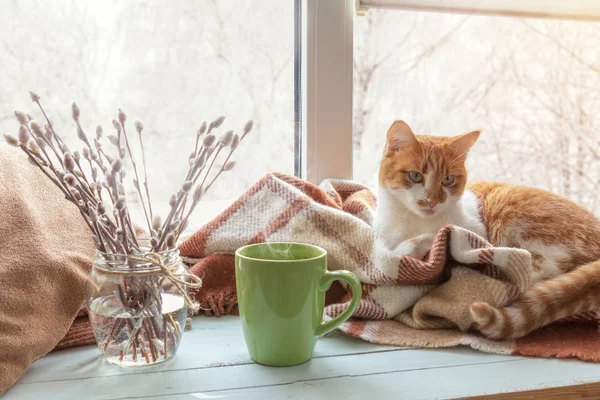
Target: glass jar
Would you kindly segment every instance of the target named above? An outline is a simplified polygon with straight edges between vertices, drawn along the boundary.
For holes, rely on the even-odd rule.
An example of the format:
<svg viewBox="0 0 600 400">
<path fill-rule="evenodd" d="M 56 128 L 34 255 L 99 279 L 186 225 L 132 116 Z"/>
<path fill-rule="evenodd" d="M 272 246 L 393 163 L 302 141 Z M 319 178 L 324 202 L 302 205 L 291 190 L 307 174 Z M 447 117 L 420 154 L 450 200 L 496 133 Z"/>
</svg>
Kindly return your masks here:
<svg viewBox="0 0 600 400">
<path fill-rule="evenodd" d="M 122 366 L 140 366 L 153 365 L 171 359 L 176 353 L 184 332 L 187 310 L 185 299 L 175 283 L 166 277 L 165 271 L 174 275 L 187 273 L 176 248 L 164 252 L 151 254 L 155 259 L 154 263 L 148 260 L 144 254 L 133 257 L 122 254 L 112 254 L 97 252 L 90 276 L 85 287 L 86 301 L 92 328 L 101 353 L 108 362 Z M 164 269 L 156 263 L 160 259 Z"/>
</svg>

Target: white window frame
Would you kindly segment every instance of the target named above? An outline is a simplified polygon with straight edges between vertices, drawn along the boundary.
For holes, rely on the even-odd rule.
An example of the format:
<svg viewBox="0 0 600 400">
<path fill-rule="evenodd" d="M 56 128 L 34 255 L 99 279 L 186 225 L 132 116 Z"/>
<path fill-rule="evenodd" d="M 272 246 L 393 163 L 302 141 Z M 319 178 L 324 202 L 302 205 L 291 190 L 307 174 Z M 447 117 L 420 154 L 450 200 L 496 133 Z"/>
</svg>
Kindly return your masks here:
<svg viewBox="0 0 600 400">
<path fill-rule="evenodd" d="M 312 183 L 319 184 L 323 179 L 330 178 L 351 179 L 353 162 L 352 145 L 352 111 L 353 51 L 353 20 L 355 7 L 354 0 L 302 0 L 302 71 L 301 78 L 302 108 L 301 112 L 302 156 L 303 163 L 301 176 Z"/>
<path fill-rule="evenodd" d="M 560 19 L 594 21 L 600 20 L 600 5 L 597 0 L 449 0 L 356 0 L 356 10 L 359 15 L 363 15 L 371 8 L 394 9 L 448 13 L 471 14 L 520 17 Z"/>
</svg>

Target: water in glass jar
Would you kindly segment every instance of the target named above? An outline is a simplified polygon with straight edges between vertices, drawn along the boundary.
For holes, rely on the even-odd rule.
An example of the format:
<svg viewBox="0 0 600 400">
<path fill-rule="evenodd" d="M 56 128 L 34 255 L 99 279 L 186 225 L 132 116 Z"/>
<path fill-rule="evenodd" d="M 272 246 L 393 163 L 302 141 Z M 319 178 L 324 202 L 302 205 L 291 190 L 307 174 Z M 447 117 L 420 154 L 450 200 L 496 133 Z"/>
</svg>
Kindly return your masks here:
<svg viewBox="0 0 600 400">
<path fill-rule="evenodd" d="M 161 293 L 162 304 L 160 308 L 155 306 L 128 310 L 124 309 L 121 301 L 114 295 L 96 298 L 92 303 L 89 309 L 89 316 L 94 327 L 94 334 L 100 350 L 109 362 L 123 366 L 143 366 L 156 364 L 167 360 L 174 356 L 180 343 L 187 315 L 187 311 L 183 297 L 177 294 Z"/>
</svg>

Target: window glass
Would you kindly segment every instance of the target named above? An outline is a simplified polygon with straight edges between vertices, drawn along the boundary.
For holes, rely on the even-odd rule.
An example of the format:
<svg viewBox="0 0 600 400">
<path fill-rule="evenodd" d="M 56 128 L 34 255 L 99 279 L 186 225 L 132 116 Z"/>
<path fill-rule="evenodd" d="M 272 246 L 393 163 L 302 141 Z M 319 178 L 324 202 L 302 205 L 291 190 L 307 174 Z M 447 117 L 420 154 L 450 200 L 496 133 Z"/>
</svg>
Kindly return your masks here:
<svg viewBox="0 0 600 400">
<path fill-rule="evenodd" d="M 354 177 L 371 186 L 377 186 L 377 170 L 387 130 L 393 120 L 404 119 L 416 132 L 443 135 L 454 135 L 480 128 L 484 131 L 469 157 L 470 180 L 495 180 L 545 188 L 570 198 L 600 214 L 600 112 L 600 23 L 556 20 L 544 20 L 400 11 L 371 10 L 365 17 L 354 17 Z"/>
<path fill-rule="evenodd" d="M 76 138 L 75 126 L 71 118 L 71 102 L 76 101 L 80 107 L 84 129 L 93 134 L 97 124 L 102 124 L 107 135 L 113 132 L 111 121 L 120 107 L 127 113 L 133 133 L 133 119 L 140 119 L 145 125 L 144 135 L 151 193 L 155 207 L 165 209 L 170 195 L 178 189 L 187 171 L 187 159 L 194 146 L 196 131 L 204 120 L 210 121 L 221 115 L 227 117 L 222 129 L 241 130 L 248 119 L 255 120 L 254 130 L 235 155 L 236 168 L 219 179 L 195 214 L 195 224 L 207 220 L 265 174 L 272 171 L 293 174 L 294 157 L 293 58 L 294 54 L 293 1 L 270 0 L 166 1 L 162 0 L 94 1 L 62 0 L 26 0 L 4 2 L 0 16 L 0 62 L 2 66 L 0 100 L 0 132 L 15 134 L 19 128 L 12 111 L 18 108 L 40 118 L 26 91 L 33 90 L 39 94 L 58 131 L 68 138 Z M 135 208 L 136 196 L 129 196 L 130 207 Z"/>
</svg>

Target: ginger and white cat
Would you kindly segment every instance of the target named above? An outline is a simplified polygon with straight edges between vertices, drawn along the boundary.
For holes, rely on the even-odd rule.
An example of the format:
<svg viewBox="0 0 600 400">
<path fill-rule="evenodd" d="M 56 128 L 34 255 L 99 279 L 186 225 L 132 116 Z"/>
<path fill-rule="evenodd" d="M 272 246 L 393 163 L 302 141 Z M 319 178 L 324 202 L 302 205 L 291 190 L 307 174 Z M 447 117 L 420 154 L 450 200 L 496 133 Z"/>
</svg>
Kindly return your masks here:
<svg viewBox="0 0 600 400">
<path fill-rule="evenodd" d="M 471 313 L 477 329 L 490 338 L 514 338 L 524 336 L 533 330 L 562 318 L 600 307 L 600 221 L 589 211 L 568 199 L 540 189 L 494 182 L 478 182 L 467 185 L 467 173 L 465 162 L 469 151 L 481 133 L 476 131 L 453 137 L 440 137 L 414 134 L 404 121 L 394 121 L 387 133 L 387 141 L 379 172 L 378 210 L 374 223 L 375 230 L 387 247 L 405 253 L 425 254 L 431 246 L 435 234 L 443 225 L 452 224 L 474 231 L 496 246 L 524 248 L 532 254 L 535 285 L 516 302 L 508 307 L 497 309 L 483 302 L 471 305 Z"/>
</svg>

